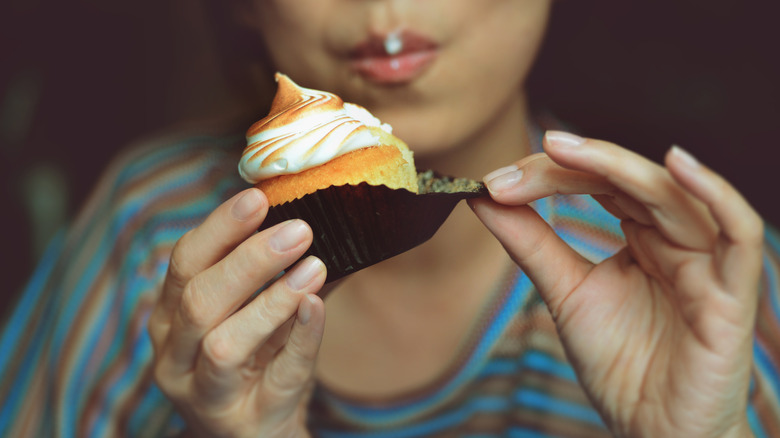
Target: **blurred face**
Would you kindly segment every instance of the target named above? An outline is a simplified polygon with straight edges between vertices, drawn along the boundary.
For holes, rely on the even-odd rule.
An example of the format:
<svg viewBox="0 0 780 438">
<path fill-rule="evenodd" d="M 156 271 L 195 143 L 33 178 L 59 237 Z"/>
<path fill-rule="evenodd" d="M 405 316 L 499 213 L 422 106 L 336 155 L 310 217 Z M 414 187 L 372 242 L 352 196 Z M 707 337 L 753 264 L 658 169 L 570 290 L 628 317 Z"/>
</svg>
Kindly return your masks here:
<svg viewBox="0 0 780 438">
<path fill-rule="evenodd" d="M 344 99 L 365 106 L 383 121 L 391 124 L 396 134 L 407 142 L 417 154 L 442 152 L 473 137 L 515 99 L 522 99 L 522 86 L 541 40 L 552 0 L 255 0 L 256 8 L 252 20 L 266 43 L 274 69 L 286 74 L 302 86 L 334 92 Z"/>
</svg>

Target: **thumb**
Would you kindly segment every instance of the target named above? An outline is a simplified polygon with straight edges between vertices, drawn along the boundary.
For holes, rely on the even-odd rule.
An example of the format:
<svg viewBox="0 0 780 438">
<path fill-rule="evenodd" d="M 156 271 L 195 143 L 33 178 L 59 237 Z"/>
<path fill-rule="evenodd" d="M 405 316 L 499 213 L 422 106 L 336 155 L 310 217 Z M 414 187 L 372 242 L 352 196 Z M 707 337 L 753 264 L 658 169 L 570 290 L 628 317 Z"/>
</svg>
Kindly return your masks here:
<svg viewBox="0 0 780 438">
<path fill-rule="evenodd" d="M 568 295 L 584 278 L 592 270 L 593 264 L 580 255 L 561 239 L 536 211 L 528 205 L 514 206 L 501 205 L 489 198 L 476 198 L 468 201 L 472 210 L 501 243 L 511 257 L 532 281 L 553 314 L 557 318 L 557 310 Z"/>
</svg>

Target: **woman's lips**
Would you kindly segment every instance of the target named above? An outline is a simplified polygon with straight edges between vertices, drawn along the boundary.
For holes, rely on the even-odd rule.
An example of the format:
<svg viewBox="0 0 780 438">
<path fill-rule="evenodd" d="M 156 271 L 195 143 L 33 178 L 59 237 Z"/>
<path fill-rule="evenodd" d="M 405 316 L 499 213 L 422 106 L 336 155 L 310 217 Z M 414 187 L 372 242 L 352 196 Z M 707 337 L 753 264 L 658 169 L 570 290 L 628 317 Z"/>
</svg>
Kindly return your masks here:
<svg viewBox="0 0 780 438">
<path fill-rule="evenodd" d="M 402 32 L 398 35 L 394 36 L 400 44 L 400 50 L 397 50 L 397 44 L 391 45 L 395 54 L 388 54 L 386 46 L 387 37 L 372 37 L 353 48 L 349 55 L 351 68 L 367 80 L 380 84 L 400 84 L 410 82 L 420 75 L 435 59 L 437 55 L 437 45 L 429 39 L 410 32 Z"/>
</svg>

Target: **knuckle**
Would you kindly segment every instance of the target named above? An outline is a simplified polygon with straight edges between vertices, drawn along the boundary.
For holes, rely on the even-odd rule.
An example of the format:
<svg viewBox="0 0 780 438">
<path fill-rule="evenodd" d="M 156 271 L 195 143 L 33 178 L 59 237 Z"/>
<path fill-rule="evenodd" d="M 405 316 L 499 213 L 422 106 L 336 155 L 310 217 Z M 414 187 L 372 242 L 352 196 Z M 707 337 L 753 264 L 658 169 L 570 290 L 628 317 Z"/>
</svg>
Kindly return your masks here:
<svg viewBox="0 0 780 438">
<path fill-rule="evenodd" d="M 210 368 L 216 370 L 221 370 L 233 368 L 239 365 L 241 360 L 236 354 L 232 344 L 225 337 L 215 330 L 206 335 L 202 342 L 202 357 Z"/>
<path fill-rule="evenodd" d="M 187 263 L 188 255 L 186 242 L 190 240 L 193 230 L 189 230 L 177 241 L 172 250 L 170 260 L 168 267 L 168 276 L 170 279 L 182 284 L 186 283 L 190 278 L 197 274 L 191 266 Z"/>
<path fill-rule="evenodd" d="M 291 293 L 283 286 L 277 284 L 261 293 L 253 302 L 252 309 L 256 314 L 258 320 L 264 321 L 268 321 L 277 317 L 285 320 L 291 316 L 297 307 L 297 303 L 300 298 Z"/>
<path fill-rule="evenodd" d="M 763 246 L 765 233 L 763 220 L 755 213 L 751 211 L 745 218 L 742 224 L 742 233 L 741 231 L 742 239 L 749 245 L 759 247 Z"/>
<path fill-rule="evenodd" d="M 204 295 L 200 290 L 198 283 L 197 276 L 186 284 L 182 296 L 179 311 L 182 321 L 186 325 L 201 329 L 210 327 L 212 318 L 210 306 L 203 300 Z"/>
<path fill-rule="evenodd" d="M 230 262 L 222 266 L 222 275 L 232 284 L 240 284 L 257 283 L 265 271 L 270 271 L 270 269 L 280 263 L 284 257 L 283 255 L 275 254 L 267 243 L 267 239 L 248 239 L 233 252 L 229 257 Z M 274 274 L 268 272 L 267 275 L 272 277 Z"/>
<path fill-rule="evenodd" d="M 261 296 L 255 299 L 247 309 L 253 313 L 253 318 L 256 323 L 256 329 L 265 333 L 268 333 L 274 330 L 273 324 L 270 320 L 271 317 L 275 315 L 274 310 L 274 305 L 269 302 L 269 297 L 262 297 L 262 293 Z"/>
</svg>

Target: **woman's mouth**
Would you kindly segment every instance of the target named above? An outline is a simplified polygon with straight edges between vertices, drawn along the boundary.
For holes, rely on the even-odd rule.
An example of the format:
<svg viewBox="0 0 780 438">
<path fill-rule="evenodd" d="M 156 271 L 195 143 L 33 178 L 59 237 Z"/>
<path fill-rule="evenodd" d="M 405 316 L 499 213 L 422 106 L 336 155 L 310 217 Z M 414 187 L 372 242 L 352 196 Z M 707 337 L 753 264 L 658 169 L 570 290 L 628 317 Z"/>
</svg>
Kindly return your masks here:
<svg viewBox="0 0 780 438">
<path fill-rule="evenodd" d="M 350 52 L 349 56 L 351 69 L 371 82 L 388 85 L 393 84 L 401 84 L 410 82 L 422 74 L 425 69 L 434 61 L 437 55 L 437 46 L 431 39 L 409 32 L 405 31 L 382 36 L 372 37 L 354 47 Z"/>
</svg>

